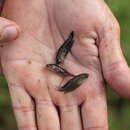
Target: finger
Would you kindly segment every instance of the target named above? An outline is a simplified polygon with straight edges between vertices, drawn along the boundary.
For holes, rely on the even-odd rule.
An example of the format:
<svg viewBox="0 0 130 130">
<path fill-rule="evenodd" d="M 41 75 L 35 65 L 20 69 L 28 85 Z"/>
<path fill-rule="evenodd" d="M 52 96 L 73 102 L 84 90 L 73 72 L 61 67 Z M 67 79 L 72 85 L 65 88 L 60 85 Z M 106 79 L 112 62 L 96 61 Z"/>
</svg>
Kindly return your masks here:
<svg viewBox="0 0 130 130">
<path fill-rule="evenodd" d="M 51 100 L 51 98 L 49 94 L 47 85 L 46 78 L 44 74 L 45 74 L 43 67 L 43 65 L 41 65 L 38 63 L 32 62 L 29 66 L 27 65 L 24 69 L 24 71 L 27 73 L 24 75 L 28 75 L 28 80 L 25 80 L 24 78 L 24 83 L 26 88 L 30 93 L 33 98 L 34 98 L 36 105 L 36 114 L 37 118 L 38 130 L 60 130 L 60 126 L 58 114 L 56 109 L 54 105 Z"/>
<path fill-rule="evenodd" d="M 91 94 L 90 98 L 89 96 L 82 106 L 82 114 L 83 124 L 84 130 L 108 130 L 107 117 L 107 109 L 106 100 L 105 96 L 101 96 L 101 94 L 97 94 L 93 96 Z"/>
<path fill-rule="evenodd" d="M 120 43 L 120 31 L 119 26 L 115 19 L 109 11 L 109 16 L 106 16 L 105 21 L 104 20 L 105 26 L 103 23 L 99 35 L 99 43 L 100 41 L 99 46 L 99 52 L 102 64 L 103 72 L 105 78 L 112 88 L 119 94 L 123 97 L 128 98 L 130 99 L 130 70 L 126 62 L 121 50 Z"/>
<path fill-rule="evenodd" d="M 0 42 L 6 42 L 14 40 L 18 38 L 20 31 L 20 29 L 18 25 L 17 25 L 13 22 L 4 18 L 0 17 Z"/>
<path fill-rule="evenodd" d="M 38 126 L 39 130 L 60 130 L 60 127 L 58 114 L 56 109 L 52 102 L 49 100 L 44 98 L 42 99 L 37 99 L 36 102 L 37 118 L 38 120 Z"/>
<path fill-rule="evenodd" d="M 1 45 L 0 43 L 0 48 L 1 47 L 3 47 L 3 41 L 4 42 L 6 42 L 14 40 L 18 38 L 20 32 L 20 28 L 15 23 L 4 18 L 1 18 L 0 16 L 0 42 L 1 44 L 2 43 Z M 3 7 L 4 0 L 0 0 L 0 14 L 1 12 L 1 11 Z M 0 75 L 4 74 L 2 72 L 2 68 L 0 65 Z"/>
<path fill-rule="evenodd" d="M 18 25 L 17 25 L 13 22 L 4 18 L 0 17 L 0 42 L 6 42 L 14 40 L 18 38 L 20 31 L 20 29 Z M 4 4 L 5 0 L 0 0 L 0 16 L 2 11 Z"/>
<path fill-rule="evenodd" d="M 4 42 L 6 42 L 14 40 L 18 38 L 20 31 L 20 29 L 15 23 L 4 18 L 1 18 L 0 16 L 0 50 L 4 45 L 3 41 Z M 0 75 L 4 74 L 3 73 L 2 71 L 2 67 L 0 65 Z M 1 49 L 0 51 L 1 53 Z"/>
<path fill-rule="evenodd" d="M 17 123 L 19 130 L 37 130 L 36 126 L 35 115 L 34 109 L 34 105 L 32 100 L 26 91 L 23 89 L 21 85 L 15 85 L 17 84 L 10 83 L 9 85 L 11 98 L 12 100 L 13 108 L 15 115 Z"/>
<path fill-rule="evenodd" d="M 61 105 L 60 108 L 60 113 L 61 125 L 61 129 L 64 130 L 82 130 L 82 125 L 81 120 L 80 116 L 81 118 L 80 114 L 80 110 L 77 104 L 64 104 L 66 105 Z"/>
</svg>

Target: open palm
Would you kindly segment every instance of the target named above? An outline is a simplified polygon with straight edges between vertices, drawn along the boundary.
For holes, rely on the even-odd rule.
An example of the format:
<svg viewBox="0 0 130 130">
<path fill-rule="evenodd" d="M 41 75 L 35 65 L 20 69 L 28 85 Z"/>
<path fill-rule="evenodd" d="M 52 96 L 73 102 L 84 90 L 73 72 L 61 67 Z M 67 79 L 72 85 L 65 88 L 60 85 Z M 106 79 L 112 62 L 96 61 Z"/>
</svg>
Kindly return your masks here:
<svg viewBox="0 0 130 130">
<path fill-rule="evenodd" d="M 105 4 L 102 0 L 81 0 L 83 1 L 75 0 L 61 0 L 63 1 L 56 0 L 52 1 L 40 0 L 18 0 L 20 1 L 12 0 L 7 0 L 3 12 L 3 16 L 15 21 L 20 25 L 22 31 L 19 39 L 8 45 L 3 48 L 1 54 L 1 60 L 3 68 L 3 71 L 8 82 L 14 110 L 18 124 L 19 130 L 83 130 L 108 130 L 107 121 L 107 111 L 105 94 L 104 83 L 99 55 L 103 56 L 106 52 L 99 53 L 99 47 L 102 42 L 106 42 L 107 38 L 114 34 L 118 40 L 118 25 L 115 19 Z M 62 66 L 70 72 L 76 75 L 82 73 L 89 73 L 89 77 L 87 81 L 73 92 L 65 94 L 61 92 L 58 92 L 56 88 L 59 87 L 64 77 L 58 75 L 47 70 L 46 64 L 55 63 L 56 52 L 63 42 L 68 36 L 71 31 L 74 31 L 75 35 L 75 42 L 70 53 L 67 56 Z M 100 49 L 104 50 L 107 44 L 104 44 Z M 103 63 L 108 63 L 102 57 Z"/>
</svg>

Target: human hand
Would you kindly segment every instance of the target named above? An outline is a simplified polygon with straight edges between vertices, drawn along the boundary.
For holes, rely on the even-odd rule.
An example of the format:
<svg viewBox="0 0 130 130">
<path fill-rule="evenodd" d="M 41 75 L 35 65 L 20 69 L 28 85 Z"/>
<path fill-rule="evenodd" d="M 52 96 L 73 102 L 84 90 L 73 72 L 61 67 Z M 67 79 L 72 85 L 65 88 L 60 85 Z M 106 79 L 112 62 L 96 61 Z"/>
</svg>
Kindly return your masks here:
<svg viewBox="0 0 130 130">
<path fill-rule="evenodd" d="M 121 90 L 116 88 L 116 85 L 119 81 L 117 79 L 113 81 L 109 78 L 114 73 L 108 73 L 109 63 L 113 63 L 118 58 L 122 57 L 120 56 L 121 52 L 117 40 L 119 40 L 119 28 L 115 19 L 105 4 L 102 0 L 95 0 L 69 1 L 71 0 L 61 1 L 56 0 L 54 1 L 46 0 L 32 1 L 21 0 L 14 2 L 17 0 L 7 0 L 3 13 L 3 16 L 12 19 L 18 23 L 22 29 L 21 37 L 17 40 L 2 49 L 1 55 L 2 55 L 1 60 L 4 73 L 8 82 L 14 110 L 18 124 L 20 130 L 60 130 L 82 130 L 80 129 L 89 130 L 108 130 L 106 101 L 104 87 L 104 80 L 102 75 L 101 64 L 102 62 L 103 71 L 105 78 L 108 82 L 112 84 L 120 94 L 125 95 L 125 92 L 121 94 Z M 72 93 L 64 94 L 55 89 L 59 85 L 63 78 L 51 72 L 46 69 L 46 64 L 55 62 L 55 56 L 58 49 L 60 47 L 64 40 L 72 30 L 75 32 L 75 43 L 70 54 L 67 57 L 63 65 L 68 71 L 74 74 L 79 74 L 85 72 L 90 74 L 89 79 L 79 88 Z M 110 48 L 115 47 L 115 52 L 111 53 Z M 110 43 L 110 39 L 116 41 L 114 45 Z M 110 55 L 115 54 L 115 58 Z M 127 85 L 124 90 L 128 88 Z M 99 57 L 101 58 L 101 63 L 99 58 Z M 116 81 L 116 84 L 112 83 Z"/>
<path fill-rule="evenodd" d="M 4 18 L 0 17 L 0 51 L 1 49 L 1 48 L 4 44 L 4 42 L 10 41 L 14 40 L 18 37 L 20 29 L 19 29 L 18 25 L 17 25 L 13 22 Z M 3 7 L 3 1 L 5 0 L 0 0 L 0 15 Z M 0 74 L 2 74 L 1 64 L 0 67 Z"/>
</svg>

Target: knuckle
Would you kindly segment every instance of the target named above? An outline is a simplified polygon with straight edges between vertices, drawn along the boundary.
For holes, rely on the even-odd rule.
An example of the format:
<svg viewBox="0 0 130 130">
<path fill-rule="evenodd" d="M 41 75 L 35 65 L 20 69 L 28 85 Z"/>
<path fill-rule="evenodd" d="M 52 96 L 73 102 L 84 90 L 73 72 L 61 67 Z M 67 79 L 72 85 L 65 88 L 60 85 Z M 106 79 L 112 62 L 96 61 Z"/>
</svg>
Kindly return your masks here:
<svg viewBox="0 0 130 130">
<path fill-rule="evenodd" d="M 36 102 L 38 106 L 45 106 L 43 105 L 49 106 L 53 106 L 53 104 L 51 100 L 46 98 L 42 98 L 44 99 L 36 99 Z"/>
<path fill-rule="evenodd" d="M 29 112 L 34 111 L 34 108 L 31 106 L 26 106 L 18 107 L 20 106 L 15 106 L 12 108 L 16 111 Z"/>
<path fill-rule="evenodd" d="M 86 128 L 83 130 L 108 130 L 108 127 L 106 126 L 96 126 L 92 127 Z"/>
<path fill-rule="evenodd" d="M 60 108 L 62 112 L 71 112 L 77 110 L 78 110 L 78 108 L 77 104 L 67 104 L 65 105 L 61 105 Z"/>
</svg>

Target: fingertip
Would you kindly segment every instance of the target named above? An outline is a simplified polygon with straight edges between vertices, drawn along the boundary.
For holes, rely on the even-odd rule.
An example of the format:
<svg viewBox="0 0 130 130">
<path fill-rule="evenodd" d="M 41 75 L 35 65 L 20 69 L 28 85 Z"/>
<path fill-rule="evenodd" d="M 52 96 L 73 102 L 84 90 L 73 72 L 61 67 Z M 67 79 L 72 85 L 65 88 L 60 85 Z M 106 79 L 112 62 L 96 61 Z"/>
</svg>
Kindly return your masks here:
<svg viewBox="0 0 130 130">
<path fill-rule="evenodd" d="M 10 41 L 15 40 L 19 37 L 20 31 L 20 27 L 14 22 L 4 18 L 0 17 L 0 42 L 6 42 Z"/>
<path fill-rule="evenodd" d="M 15 25 L 10 25 L 8 26 L 7 26 L 1 30 L 0 35 L 0 42 L 6 42 L 10 41 L 15 40 L 18 38 L 20 31 L 19 27 L 18 27 Z"/>
</svg>

